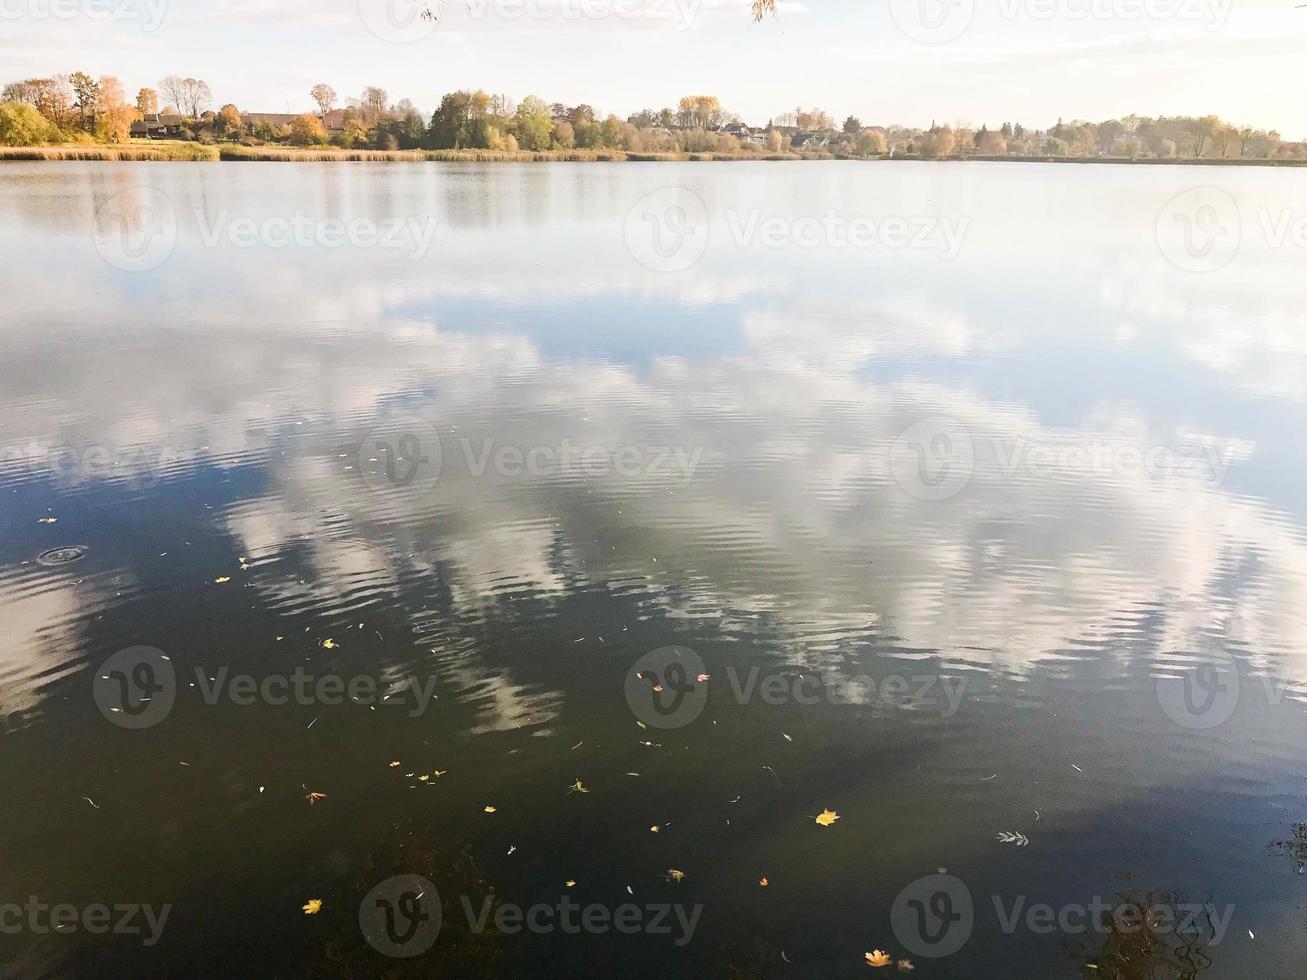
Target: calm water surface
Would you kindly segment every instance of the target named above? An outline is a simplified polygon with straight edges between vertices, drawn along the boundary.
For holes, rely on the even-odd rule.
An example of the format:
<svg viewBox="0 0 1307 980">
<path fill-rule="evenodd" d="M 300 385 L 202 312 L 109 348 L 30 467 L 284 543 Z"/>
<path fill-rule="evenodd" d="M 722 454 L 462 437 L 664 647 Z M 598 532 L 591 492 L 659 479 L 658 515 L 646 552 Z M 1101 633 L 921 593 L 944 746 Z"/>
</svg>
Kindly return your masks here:
<svg viewBox="0 0 1307 980">
<path fill-rule="evenodd" d="M 1307 830 L 1307 454 L 1307 251 L 1275 229 L 1307 214 L 1307 173 L 1250 169 L 825 164 L 388 166 L 19 163 L 0 169 L 0 753 L 0 902 L 172 906 L 160 937 L 42 930 L 14 910 L 0 944 L 15 976 L 868 976 L 867 951 L 911 959 L 918 977 L 1300 977 L 1307 954 Z M 657 907 L 701 908 L 689 937 L 671 913 L 670 933 L 475 931 L 464 911 L 492 895 L 504 903 Z M 359 930 L 369 890 L 397 874 L 422 875 L 444 903 L 441 933 L 423 956 L 384 957 Z M 1074 914 L 1094 904 L 1175 909 L 1185 928 L 1139 930 Z M 353 684 L 353 698 L 266 696 L 295 673 Z M 84 549 L 73 563 L 37 559 L 65 546 Z M 1062 916 L 1050 925 L 1025 911 L 1043 903 Z M 1212 224 L 1233 201 L 1243 227 Z"/>
</svg>

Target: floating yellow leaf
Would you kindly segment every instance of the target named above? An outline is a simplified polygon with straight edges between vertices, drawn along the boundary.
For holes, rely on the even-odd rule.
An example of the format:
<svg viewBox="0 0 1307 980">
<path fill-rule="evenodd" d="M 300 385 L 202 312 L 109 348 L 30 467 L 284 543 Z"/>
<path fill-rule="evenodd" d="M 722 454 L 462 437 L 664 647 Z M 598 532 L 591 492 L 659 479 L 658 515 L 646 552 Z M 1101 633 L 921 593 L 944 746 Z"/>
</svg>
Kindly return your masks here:
<svg viewBox="0 0 1307 980">
<path fill-rule="evenodd" d="M 685 873 L 675 868 L 667 870 L 667 876 L 670 881 L 679 882 L 684 879 Z"/>
<path fill-rule="evenodd" d="M 310 899 L 302 907 L 303 911 L 306 915 L 310 915 L 318 913 L 322 906 L 322 901 L 319 899 Z"/>
<path fill-rule="evenodd" d="M 428 781 L 430 778 L 430 776 L 425 774 L 418 777 L 420 781 Z"/>
<path fill-rule="evenodd" d="M 39 523 L 47 524 L 51 524 L 56 523 L 58 519 L 53 517 L 44 517 L 39 519 Z"/>
<path fill-rule="evenodd" d="M 697 675 L 697 681 L 702 683 L 703 682 L 707 682 L 710 678 L 711 675 L 707 673 L 701 673 Z"/>
<path fill-rule="evenodd" d="M 484 813 L 492 814 L 496 812 L 496 806 L 488 805 L 484 807 Z"/>
<path fill-rule="evenodd" d="M 328 638 L 321 643 L 322 647 L 326 649 L 334 649 L 338 646 L 332 638 Z"/>
<path fill-rule="evenodd" d="M 401 763 L 397 760 L 388 763 L 390 767 L 398 767 Z"/>
<path fill-rule="evenodd" d="M 762 887 L 767 887 L 769 883 L 768 879 L 765 877 L 759 878 L 759 885 Z"/>
<path fill-rule="evenodd" d="M 230 581 L 230 576 L 222 576 L 224 577 L 219 577 L 214 580 L 214 584 L 222 584 L 226 583 Z"/>
<path fill-rule="evenodd" d="M 565 883 L 566 887 L 570 888 L 576 886 L 576 881 L 568 879 Z"/>
<path fill-rule="evenodd" d="M 836 820 L 840 819 L 839 814 L 835 811 L 825 809 L 815 818 L 815 822 L 819 825 L 825 827 L 831 826 Z"/>
<path fill-rule="evenodd" d="M 447 770 L 433 770 L 432 775 L 437 778 L 438 778 L 446 774 Z"/>
<path fill-rule="evenodd" d="M 880 950 L 876 950 L 865 954 L 867 965 L 873 967 L 879 968 L 888 966 L 893 962 L 888 953 Z"/>
<path fill-rule="evenodd" d="M 307 794 L 306 799 L 310 805 L 314 805 L 318 800 L 326 797 L 326 794 L 320 792 L 312 791 Z"/>
<path fill-rule="evenodd" d="M 579 778 L 569 787 L 569 793 L 575 792 L 584 793 L 589 793 L 589 791 L 583 784 Z"/>
</svg>

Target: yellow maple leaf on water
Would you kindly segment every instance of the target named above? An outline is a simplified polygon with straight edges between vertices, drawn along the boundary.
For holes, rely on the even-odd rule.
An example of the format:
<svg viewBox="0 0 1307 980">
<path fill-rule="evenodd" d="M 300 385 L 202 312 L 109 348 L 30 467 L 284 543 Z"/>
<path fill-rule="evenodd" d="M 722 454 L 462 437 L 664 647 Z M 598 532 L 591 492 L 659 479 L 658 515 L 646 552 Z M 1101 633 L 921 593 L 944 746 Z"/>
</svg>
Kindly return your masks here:
<svg viewBox="0 0 1307 980">
<path fill-rule="evenodd" d="M 579 778 L 569 787 L 569 792 L 589 793 L 589 789 L 585 787 Z"/>
<path fill-rule="evenodd" d="M 879 968 L 888 966 L 893 962 L 888 953 L 881 950 L 865 953 L 866 961 L 868 966 Z"/>
<path fill-rule="evenodd" d="M 214 584 L 224 584 L 230 581 L 230 576 L 222 576 L 224 577 L 219 577 L 214 580 Z"/>
<path fill-rule="evenodd" d="M 565 883 L 568 888 L 574 887 L 577 881 L 569 879 Z"/>
<path fill-rule="evenodd" d="M 431 776 L 424 774 L 417 777 L 421 781 L 428 781 Z"/>
<path fill-rule="evenodd" d="M 679 882 L 684 879 L 685 874 L 682 870 L 674 869 L 668 869 L 667 874 L 668 879 L 674 882 Z"/>
<path fill-rule="evenodd" d="M 337 645 L 333 638 L 328 638 L 321 643 L 322 647 L 326 649 L 335 649 Z"/>
<path fill-rule="evenodd" d="M 761 877 L 758 882 L 761 887 L 767 887 L 769 883 L 768 879 L 765 877 Z"/>
<path fill-rule="evenodd" d="M 302 907 L 303 911 L 306 915 L 310 915 L 318 913 L 322 906 L 322 901 L 319 899 L 310 899 Z"/>
<path fill-rule="evenodd" d="M 815 819 L 816 824 L 825 827 L 831 826 L 836 820 L 840 819 L 839 814 L 835 811 L 824 809 Z"/>
<path fill-rule="evenodd" d="M 496 808 L 492 805 L 488 805 L 484 807 L 484 813 L 492 814 L 496 812 Z"/>
</svg>

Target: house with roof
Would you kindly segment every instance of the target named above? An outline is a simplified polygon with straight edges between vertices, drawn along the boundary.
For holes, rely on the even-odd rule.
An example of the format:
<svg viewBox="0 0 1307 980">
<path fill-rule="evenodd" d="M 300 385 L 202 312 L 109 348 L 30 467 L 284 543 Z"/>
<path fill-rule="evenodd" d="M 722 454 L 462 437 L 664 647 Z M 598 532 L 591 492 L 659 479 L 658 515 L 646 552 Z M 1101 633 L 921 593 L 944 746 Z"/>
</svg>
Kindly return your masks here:
<svg viewBox="0 0 1307 980">
<path fill-rule="evenodd" d="M 183 118 L 178 114 L 150 113 L 131 123 L 130 133 L 131 137 L 154 139 L 176 138 L 180 137 L 183 127 Z"/>
</svg>

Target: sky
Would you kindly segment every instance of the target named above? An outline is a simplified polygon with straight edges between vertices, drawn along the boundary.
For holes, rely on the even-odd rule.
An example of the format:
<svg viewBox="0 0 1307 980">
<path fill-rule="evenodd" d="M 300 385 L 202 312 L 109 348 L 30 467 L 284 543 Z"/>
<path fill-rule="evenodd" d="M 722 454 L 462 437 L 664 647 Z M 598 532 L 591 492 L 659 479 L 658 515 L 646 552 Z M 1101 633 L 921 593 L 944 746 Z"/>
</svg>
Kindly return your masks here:
<svg viewBox="0 0 1307 980">
<path fill-rule="evenodd" d="M 430 0 L 435 22 L 414 17 L 413 0 L 0 0 L 0 82 L 75 70 L 119 76 L 129 94 L 172 73 L 208 81 L 217 106 L 230 102 L 244 111 L 311 111 L 310 87 L 326 81 L 345 99 L 374 84 L 430 113 L 445 92 L 465 88 L 572 104 L 587 102 L 606 115 L 672 105 L 684 94 L 716 94 L 726 109 L 757 125 L 798 106 L 823 108 L 839 121 L 851 113 L 866 123 L 926 126 L 935 121 L 997 126 L 1007 120 L 1042 129 L 1062 118 L 1099 120 L 1127 115 L 1218 115 L 1231 122 L 1278 130 L 1285 139 L 1307 138 L 1307 105 L 1302 85 L 1307 43 L 1307 11 L 1292 0 L 781 0 L 778 16 L 755 25 L 745 0 Z"/>
</svg>

